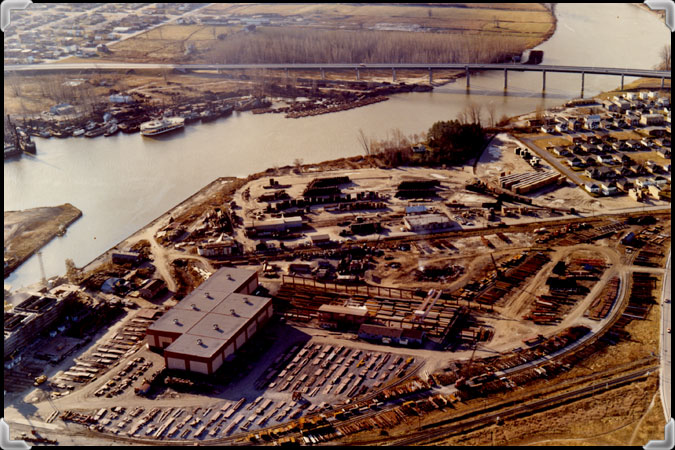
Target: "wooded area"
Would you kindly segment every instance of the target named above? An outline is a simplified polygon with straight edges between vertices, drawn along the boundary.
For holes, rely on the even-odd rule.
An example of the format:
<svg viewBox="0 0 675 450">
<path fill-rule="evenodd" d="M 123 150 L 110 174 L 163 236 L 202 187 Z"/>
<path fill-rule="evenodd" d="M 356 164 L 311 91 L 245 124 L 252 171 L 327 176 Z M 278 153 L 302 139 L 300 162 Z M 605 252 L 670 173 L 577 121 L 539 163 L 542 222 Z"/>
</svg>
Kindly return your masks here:
<svg viewBox="0 0 675 450">
<path fill-rule="evenodd" d="M 243 33 L 232 35 L 218 42 L 209 53 L 208 59 L 214 63 L 367 63 L 444 63 L 467 62 L 495 62 L 520 53 L 523 47 L 520 39 L 506 36 L 496 37 L 474 35 L 463 35 L 440 33 L 435 34 L 386 31 L 357 31 L 259 28 L 252 33 Z"/>
</svg>

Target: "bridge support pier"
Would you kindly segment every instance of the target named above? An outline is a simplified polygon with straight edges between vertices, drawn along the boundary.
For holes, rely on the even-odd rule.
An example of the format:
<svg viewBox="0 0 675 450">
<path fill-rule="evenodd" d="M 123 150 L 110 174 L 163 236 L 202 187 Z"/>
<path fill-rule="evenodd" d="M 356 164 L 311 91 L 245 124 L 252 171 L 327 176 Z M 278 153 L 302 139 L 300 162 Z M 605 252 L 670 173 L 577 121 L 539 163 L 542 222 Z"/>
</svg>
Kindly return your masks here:
<svg viewBox="0 0 675 450">
<path fill-rule="evenodd" d="M 661 80 L 661 89 L 664 89 L 664 83 L 665 77 L 662 77 Z"/>
<path fill-rule="evenodd" d="M 507 73 L 508 73 L 507 69 L 504 69 L 504 90 L 507 90 Z"/>
<path fill-rule="evenodd" d="M 396 82 L 396 69 L 394 68 L 392 68 L 392 82 Z"/>
<path fill-rule="evenodd" d="M 325 79 L 325 71 L 322 67 L 321 69 L 321 76 L 322 80 Z"/>
<path fill-rule="evenodd" d="M 358 68 L 354 69 L 356 70 L 356 80 L 360 80 L 360 72 Z"/>
<path fill-rule="evenodd" d="M 624 74 L 621 74 L 621 80 L 620 89 L 623 90 L 624 86 Z"/>
<path fill-rule="evenodd" d="M 544 69 L 542 72 L 543 77 L 542 92 L 545 92 L 546 90 L 546 72 Z"/>
<path fill-rule="evenodd" d="M 287 68 L 284 69 L 285 73 L 285 77 L 288 78 L 289 76 L 289 69 Z"/>
<path fill-rule="evenodd" d="M 583 98 L 584 87 L 585 81 L 585 72 L 582 71 L 581 74 L 581 97 Z"/>
<path fill-rule="evenodd" d="M 470 88 L 470 74 L 468 66 L 465 67 L 466 79 L 466 87 L 467 89 Z"/>
<path fill-rule="evenodd" d="M 433 77 L 432 70 L 430 67 L 428 70 L 429 80 L 430 85 L 433 81 Z"/>
</svg>

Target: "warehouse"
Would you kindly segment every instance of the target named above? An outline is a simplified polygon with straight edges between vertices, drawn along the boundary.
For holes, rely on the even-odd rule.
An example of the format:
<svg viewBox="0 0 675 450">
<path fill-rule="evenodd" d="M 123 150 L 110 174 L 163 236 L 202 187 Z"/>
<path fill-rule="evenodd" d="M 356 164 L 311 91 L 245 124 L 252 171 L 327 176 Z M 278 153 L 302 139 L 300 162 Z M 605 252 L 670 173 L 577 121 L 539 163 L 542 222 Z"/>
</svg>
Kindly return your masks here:
<svg viewBox="0 0 675 450">
<path fill-rule="evenodd" d="M 302 218 L 297 216 L 284 218 L 272 219 L 264 221 L 253 221 L 246 224 L 245 228 L 247 236 L 252 236 L 276 233 L 277 234 L 285 233 L 289 231 L 301 229 L 303 225 Z"/>
<path fill-rule="evenodd" d="M 164 349 L 165 366 L 170 369 L 177 369 L 208 374 L 213 374 L 226 360 L 238 350 L 271 318 L 273 311 L 271 298 L 250 295 L 258 286 L 257 271 L 235 268 L 222 268 L 150 326 L 147 331 L 147 341 L 149 346 L 158 349 Z"/>
<path fill-rule="evenodd" d="M 421 330 L 400 328 L 396 327 L 388 327 L 379 325 L 363 324 L 359 329 L 358 337 L 362 339 L 372 341 L 379 341 L 385 344 L 393 343 L 403 345 L 422 345 L 424 337 L 424 332 Z"/>
<path fill-rule="evenodd" d="M 331 329 L 346 328 L 363 324 L 367 317 L 368 310 L 364 307 L 343 306 L 335 305 L 330 305 L 326 304 L 321 306 L 318 310 L 320 326 Z"/>
<path fill-rule="evenodd" d="M 405 227 L 408 231 L 420 231 L 434 229 L 440 229 L 452 227 L 452 223 L 446 215 L 442 214 L 420 214 L 418 215 L 409 215 L 404 217 L 403 219 Z"/>
</svg>

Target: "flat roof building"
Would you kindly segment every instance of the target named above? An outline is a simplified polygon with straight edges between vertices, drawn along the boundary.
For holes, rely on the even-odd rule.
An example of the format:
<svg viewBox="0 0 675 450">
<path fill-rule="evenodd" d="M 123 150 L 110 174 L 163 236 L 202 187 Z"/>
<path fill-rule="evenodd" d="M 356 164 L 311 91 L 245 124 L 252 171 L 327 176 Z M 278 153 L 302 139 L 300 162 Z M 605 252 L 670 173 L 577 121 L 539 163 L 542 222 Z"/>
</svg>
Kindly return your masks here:
<svg viewBox="0 0 675 450">
<path fill-rule="evenodd" d="M 147 329 L 147 340 L 150 347 L 164 349 L 165 366 L 170 369 L 177 369 L 209 374 L 214 373 L 223 363 L 230 356 L 240 348 L 271 318 L 273 311 L 271 298 L 251 295 L 258 285 L 257 271 L 237 268 L 222 268 L 151 325 Z"/>
<path fill-rule="evenodd" d="M 408 215 L 403 218 L 405 228 L 410 231 L 419 231 L 433 229 L 439 229 L 451 227 L 453 222 L 444 214 L 418 214 L 416 215 Z"/>
</svg>

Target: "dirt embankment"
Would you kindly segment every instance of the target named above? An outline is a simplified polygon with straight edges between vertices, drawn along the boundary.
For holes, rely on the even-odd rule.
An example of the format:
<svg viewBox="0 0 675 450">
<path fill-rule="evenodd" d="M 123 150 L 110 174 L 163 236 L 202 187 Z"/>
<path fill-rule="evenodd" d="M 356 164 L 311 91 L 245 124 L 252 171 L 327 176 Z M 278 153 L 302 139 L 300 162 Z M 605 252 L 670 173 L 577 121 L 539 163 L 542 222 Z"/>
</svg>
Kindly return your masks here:
<svg viewBox="0 0 675 450">
<path fill-rule="evenodd" d="M 4 211 L 4 259 L 5 263 L 4 272 L 5 278 L 22 263 L 56 236 L 65 233 L 67 227 L 82 215 L 81 211 L 68 203 L 54 207 L 43 207 L 33 208 L 21 211 Z"/>
</svg>

